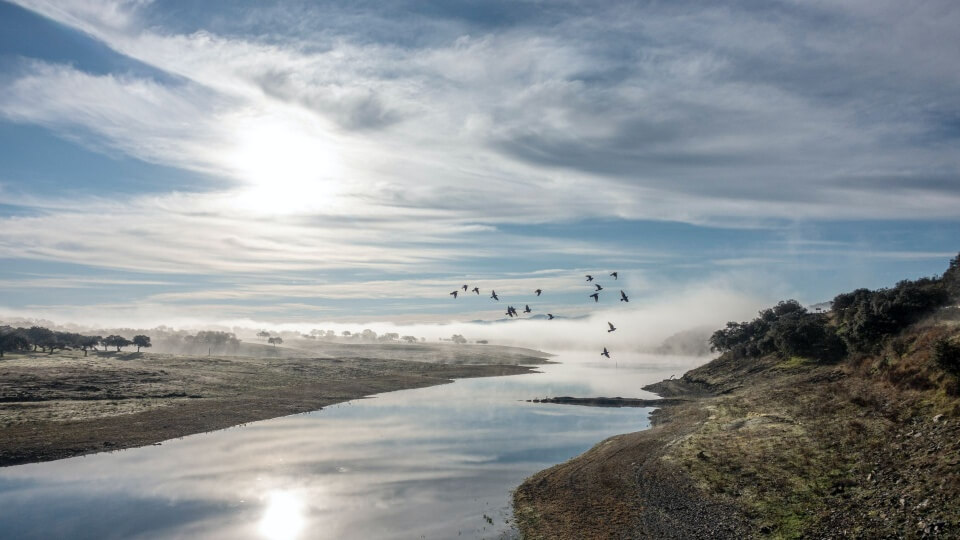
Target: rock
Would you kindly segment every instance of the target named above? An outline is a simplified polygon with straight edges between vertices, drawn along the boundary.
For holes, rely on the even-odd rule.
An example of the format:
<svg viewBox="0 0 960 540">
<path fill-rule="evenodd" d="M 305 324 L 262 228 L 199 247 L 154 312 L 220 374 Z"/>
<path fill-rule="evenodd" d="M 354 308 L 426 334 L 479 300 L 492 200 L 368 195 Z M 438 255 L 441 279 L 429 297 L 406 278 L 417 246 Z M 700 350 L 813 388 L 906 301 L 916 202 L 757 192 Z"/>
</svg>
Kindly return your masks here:
<svg viewBox="0 0 960 540">
<path fill-rule="evenodd" d="M 938 414 L 933 417 L 933 421 L 935 422 L 939 422 L 944 416 L 943 414 Z"/>
</svg>

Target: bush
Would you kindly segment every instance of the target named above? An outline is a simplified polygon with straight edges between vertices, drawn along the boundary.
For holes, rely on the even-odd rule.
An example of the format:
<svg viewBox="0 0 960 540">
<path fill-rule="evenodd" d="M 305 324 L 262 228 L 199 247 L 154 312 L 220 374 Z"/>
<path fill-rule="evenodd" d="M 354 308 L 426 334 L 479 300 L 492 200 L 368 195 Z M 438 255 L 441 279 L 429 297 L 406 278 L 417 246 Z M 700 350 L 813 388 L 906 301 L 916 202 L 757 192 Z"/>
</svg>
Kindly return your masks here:
<svg viewBox="0 0 960 540">
<path fill-rule="evenodd" d="M 915 281 L 903 280 L 891 289 L 881 289 L 874 291 L 859 289 L 852 292 L 838 295 L 833 302 L 833 308 L 839 327 L 839 333 L 850 349 L 865 352 L 874 352 L 880 348 L 885 337 L 891 336 L 948 303 L 949 295 L 942 279 L 923 278 Z"/>
<path fill-rule="evenodd" d="M 748 322 L 729 322 L 724 329 L 714 332 L 710 339 L 712 350 L 724 352 L 730 351 L 736 356 L 757 357 L 777 352 L 785 356 L 799 356 L 828 361 L 838 360 L 846 354 L 846 347 L 829 324 L 826 316 L 822 314 L 811 314 L 795 300 L 780 301 L 776 306 L 759 312 L 757 318 Z"/>
<path fill-rule="evenodd" d="M 960 345 L 953 344 L 946 338 L 939 338 L 934 345 L 934 360 L 939 367 L 945 371 L 955 376 L 960 377 Z"/>
</svg>

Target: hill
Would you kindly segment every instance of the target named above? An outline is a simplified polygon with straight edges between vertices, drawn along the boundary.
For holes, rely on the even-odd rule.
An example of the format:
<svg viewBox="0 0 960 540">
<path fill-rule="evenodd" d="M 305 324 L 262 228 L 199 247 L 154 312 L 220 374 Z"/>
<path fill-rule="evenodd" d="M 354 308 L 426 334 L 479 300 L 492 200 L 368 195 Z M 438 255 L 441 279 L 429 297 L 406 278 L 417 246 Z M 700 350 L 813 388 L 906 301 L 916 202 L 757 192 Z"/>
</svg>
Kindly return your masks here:
<svg viewBox="0 0 960 540">
<path fill-rule="evenodd" d="M 608 438 L 583 455 L 531 477 L 514 493 L 515 516 L 525 538 L 733 538 L 756 537 L 795 538 L 905 538 L 960 537 L 960 309 L 956 305 L 960 290 L 960 256 L 942 277 L 902 282 L 891 288 L 838 295 L 830 312 L 812 314 L 790 301 L 761 312 L 756 320 L 730 324 L 710 338 L 723 355 L 675 380 L 663 381 L 646 388 L 666 397 L 682 397 L 692 401 L 655 410 L 651 430 Z"/>
</svg>

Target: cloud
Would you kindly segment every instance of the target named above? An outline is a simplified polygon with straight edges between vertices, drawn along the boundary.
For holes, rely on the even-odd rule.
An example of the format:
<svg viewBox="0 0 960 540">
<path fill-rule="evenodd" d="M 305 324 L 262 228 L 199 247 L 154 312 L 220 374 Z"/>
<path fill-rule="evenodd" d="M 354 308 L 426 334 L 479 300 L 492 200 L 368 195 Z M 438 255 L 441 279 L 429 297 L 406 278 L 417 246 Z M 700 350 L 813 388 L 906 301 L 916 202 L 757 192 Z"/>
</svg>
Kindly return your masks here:
<svg viewBox="0 0 960 540">
<path fill-rule="evenodd" d="M 261 137 L 246 146 L 232 135 L 267 129 L 289 135 L 269 152 L 271 164 L 295 163 L 276 177 L 307 168 L 315 170 L 294 184 L 329 183 L 351 209 L 358 198 L 375 207 L 399 206 L 457 211 L 494 220 L 537 222 L 603 216 L 706 222 L 760 218 L 957 217 L 959 161 L 949 146 L 915 140 L 941 128 L 937 113 L 960 110 L 960 77 L 947 68 L 952 48 L 934 43 L 927 34 L 956 44 L 948 23 L 959 16 L 937 2 L 904 18 L 896 5 L 878 11 L 783 4 L 755 12 L 735 5 L 693 10 L 686 6 L 602 6 L 589 16 L 570 6 L 549 10 L 556 24 L 542 28 L 522 9 L 512 13 L 520 24 L 490 27 L 483 21 L 436 12 L 426 25 L 438 39 L 417 47 L 369 38 L 390 25 L 381 14 L 324 6 L 301 16 L 352 21 L 349 26 L 319 31 L 315 47 L 294 31 L 291 37 L 242 35 L 243 21 L 233 34 L 163 32 L 149 25 L 156 9 L 129 2 L 111 4 L 102 17 L 84 1 L 60 5 L 25 1 L 26 6 L 91 34 L 119 52 L 190 81 L 179 87 L 145 88 L 151 97 L 165 93 L 156 108 L 169 114 L 159 128 L 108 132 L 102 125 L 125 125 L 125 118 L 82 113 L 61 105 L 64 93 L 80 88 L 76 100 L 95 110 L 105 105 L 93 97 L 114 78 L 82 80 L 44 69 L 13 84 L 57 92 L 32 102 L 26 90 L 9 99 L 7 110 L 34 111 L 36 121 L 61 117 L 96 131 L 123 150 L 172 147 L 170 155 L 150 157 L 248 180 L 257 163 L 236 166 L 235 160 L 265 142 Z M 891 24 L 900 40 L 875 40 L 861 37 Z M 110 106 L 123 111 L 141 110 L 143 102 L 126 96 Z M 308 159 L 305 151 L 280 151 L 297 143 L 323 151 L 325 159 Z M 144 91 L 142 83 L 118 81 L 128 95 Z M 280 15 L 261 9 L 254 13 L 272 21 Z M 185 129 L 164 133 L 164 126 L 175 122 Z M 910 40 L 935 46 L 935 55 Z M 196 104 L 197 110 L 175 107 L 178 102 Z"/>
<path fill-rule="evenodd" d="M 152 67 L 164 77 L 119 72 L 95 75 L 66 64 L 26 59 L 0 78 L 0 119 L 44 127 L 94 150 L 202 173 L 211 182 L 196 184 L 194 192 L 123 196 L 87 192 L 64 200 L 0 186 L 0 202 L 31 210 L 0 215 L 0 257 L 75 264 L 140 273 L 222 276 L 226 284 L 204 290 L 169 288 L 144 301 L 171 314 L 186 303 L 254 316 L 268 307 L 225 308 L 233 302 L 310 299 L 426 299 L 448 279 L 458 282 L 472 265 L 499 290 L 530 288 L 526 276 L 507 276 L 517 260 L 527 271 L 579 259 L 620 268 L 673 259 L 668 249 L 643 249 L 625 235 L 547 234 L 544 226 L 595 220 L 665 220 L 721 227 L 768 227 L 786 222 L 881 219 L 956 220 L 960 215 L 960 157 L 955 150 L 960 103 L 958 13 L 947 0 L 909 8 L 894 2 L 728 4 L 712 6 L 683 2 L 652 4 L 509 3 L 495 14 L 452 6 L 376 7 L 319 4 L 195 7 L 186 19 L 162 3 L 21 0 L 16 3 L 103 42 L 110 50 Z M 779 264 L 816 251 L 786 249 L 706 255 L 716 265 Z M 939 251 L 891 251 L 874 259 L 916 260 L 943 256 Z M 425 317 L 431 307 L 409 302 L 406 309 Z"/>
</svg>

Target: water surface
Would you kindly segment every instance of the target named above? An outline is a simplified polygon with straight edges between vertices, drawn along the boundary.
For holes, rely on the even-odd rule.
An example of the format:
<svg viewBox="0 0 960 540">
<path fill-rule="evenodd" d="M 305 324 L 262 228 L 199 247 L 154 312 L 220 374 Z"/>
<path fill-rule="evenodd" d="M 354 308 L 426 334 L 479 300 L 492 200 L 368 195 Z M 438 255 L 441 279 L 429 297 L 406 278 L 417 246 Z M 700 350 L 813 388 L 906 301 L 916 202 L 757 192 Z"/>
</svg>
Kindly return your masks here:
<svg viewBox="0 0 960 540">
<path fill-rule="evenodd" d="M 452 384 L 382 394 L 316 411 L 178 439 L 155 446 L 0 469 L 0 532 L 8 538 L 346 538 L 510 538 L 510 491 L 531 474 L 582 453 L 608 436 L 647 428 L 650 409 L 620 409 L 526 403 L 526 399 L 566 395 L 578 397 L 610 396 L 653 397 L 639 388 L 703 361 L 691 358 L 618 355 L 617 361 L 597 360 L 592 353 L 563 353 L 555 359 L 563 363 L 541 366 L 538 374 L 459 380 Z"/>
</svg>

